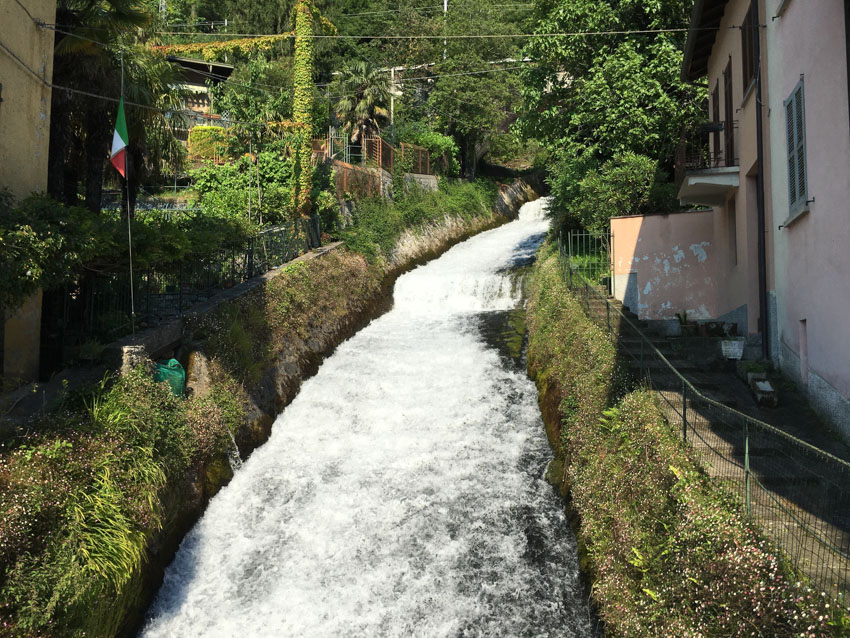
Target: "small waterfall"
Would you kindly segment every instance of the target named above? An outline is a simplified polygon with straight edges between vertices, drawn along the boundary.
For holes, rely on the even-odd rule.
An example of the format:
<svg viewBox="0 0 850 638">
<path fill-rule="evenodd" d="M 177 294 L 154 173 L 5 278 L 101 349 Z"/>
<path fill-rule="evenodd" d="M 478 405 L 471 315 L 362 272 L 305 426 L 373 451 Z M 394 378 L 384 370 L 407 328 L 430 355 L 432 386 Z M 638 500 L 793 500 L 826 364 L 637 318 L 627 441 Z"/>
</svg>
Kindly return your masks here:
<svg viewBox="0 0 850 638">
<path fill-rule="evenodd" d="M 228 459 L 231 469 L 234 473 L 243 467 L 243 462 L 233 434 L 229 427 L 226 427 L 232 445 L 228 452 Z"/>
<path fill-rule="evenodd" d="M 397 280 L 394 308 L 338 347 L 275 422 L 269 441 L 253 453 L 230 483 L 212 499 L 203 517 L 185 538 L 166 575 L 143 632 L 144 638 L 211 637 L 320 637 L 593 636 L 592 623 L 584 603 L 575 544 L 561 501 L 542 477 L 550 453 L 537 403 L 537 391 L 520 366 L 510 365 L 483 337 L 482 320 L 513 308 L 520 297 L 511 282 L 511 270 L 528 262 L 547 230 L 541 201 L 525 205 L 518 220 L 474 237 Z"/>
</svg>

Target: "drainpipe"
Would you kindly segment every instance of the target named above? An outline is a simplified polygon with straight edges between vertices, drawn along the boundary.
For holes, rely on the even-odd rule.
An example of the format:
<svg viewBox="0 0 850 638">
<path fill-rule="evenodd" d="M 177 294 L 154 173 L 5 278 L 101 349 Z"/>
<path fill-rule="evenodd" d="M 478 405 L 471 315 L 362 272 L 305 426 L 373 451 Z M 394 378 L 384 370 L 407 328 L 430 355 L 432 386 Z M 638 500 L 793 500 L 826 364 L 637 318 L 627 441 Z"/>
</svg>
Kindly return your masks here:
<svg viewBox="0 0 850 638">
<path fill-rule="evenodd" d="M 763 114 L 762 89 L 762 67 L 760 45 L 760 27 L 759 4 L 758 0 L 753 3 L 754 11 L 754 54 L 756 70 L 756 119 L 757 153 L 758 170 L 757 175 L 757 205 L 758 251 L 759 307 L 760 316 L 759 325 L 762 336 L 762 355 L 764 359 L 770 359 L 768 325 L 767 278 L 766 249 L 765 196 L 764 185 Z"/>
</svg>

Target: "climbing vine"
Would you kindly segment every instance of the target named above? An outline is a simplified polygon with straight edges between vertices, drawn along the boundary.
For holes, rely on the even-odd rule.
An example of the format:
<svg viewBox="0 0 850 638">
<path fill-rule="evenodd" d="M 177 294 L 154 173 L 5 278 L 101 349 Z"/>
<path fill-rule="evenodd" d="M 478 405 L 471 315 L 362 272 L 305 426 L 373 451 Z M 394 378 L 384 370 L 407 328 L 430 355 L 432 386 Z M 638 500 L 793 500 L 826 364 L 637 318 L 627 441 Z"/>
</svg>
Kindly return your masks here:
<svg viewBox="0 0 850 638">
<path fill-rule="evenodd" d="M 256 56 L 257 54 L 271 52 L 276 44 L 292 37 L 294 32 L 212 42 L 201 42 L 181 44 L 171 44 L 152 47 L 166 55 L 189 56 L 198 56 L 207 61 L 232 62 L 235 58 Z"/>
<path fill-rule="evenodd" d="M 313 33 L 313 14 L 308 0 L 298 0 L 295 9 L 295 37 L 293 119 L 297 124 L 310 125 L 312 120 L 313 96 L 313 81 L 314 45 L 312 37 Z M 297 148 L 296 161 L 295 198 L 294 196 L 296 214 L 305 217 L 309 216 L 310 208 L 310 189 L 312 181 L 311 144 L 310 136 L 304 136 Z"/>
<path fill-rule="evenodd" d="M 336 33 L 334 25 L 321 15 L 315 5 L 309 0 L 297 0 L 295 7 L 295 48 L 293 64 L 293 121 L 307 130 L 312 130 L 313 105 L 315 88 L 313 82 L 314 50 L 313 36 L 315 32 L 315 22 L 319 23 L 325 32 Z M 312 141 L 310 135 L 304 135 L 297 147 L 295 169 L 296 174 L 294 199 L 296 212 L 299 216 L 308 217 L 311 211 L 310 191 L 312 184 Z"/>
</svg>

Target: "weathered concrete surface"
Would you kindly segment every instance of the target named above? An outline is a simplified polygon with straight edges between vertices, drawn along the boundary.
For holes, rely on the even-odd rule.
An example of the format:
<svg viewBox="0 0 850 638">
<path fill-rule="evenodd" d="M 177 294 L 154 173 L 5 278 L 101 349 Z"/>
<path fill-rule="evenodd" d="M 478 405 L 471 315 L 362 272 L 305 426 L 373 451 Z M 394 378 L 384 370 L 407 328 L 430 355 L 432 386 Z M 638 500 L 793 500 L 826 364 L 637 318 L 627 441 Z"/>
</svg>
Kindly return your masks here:
<svg viewBox="0 0 850 638">
<path fill-rule="evenodd" d="M 29 381 L 37 377 L 39 365 L 42 298 L 42 292 L 40 288 L 36 293 L 30 296 L 19 309 L 6 318 L 4 329 L 2 333 L 4 351 L 2 373 L 4 382 L 14 386 L 21 382 Z"/>
<path fill-rule="evenodd" d="M 414 183 L 421 187 L 423 190 L 430 191 L 437 191 L 439 186 L 439 182 L 437 177 L 433 175 L 417 174 L 412 173 L 408 174 L 405 174 L 405 180 L 409 183 Z"/>
</svg>

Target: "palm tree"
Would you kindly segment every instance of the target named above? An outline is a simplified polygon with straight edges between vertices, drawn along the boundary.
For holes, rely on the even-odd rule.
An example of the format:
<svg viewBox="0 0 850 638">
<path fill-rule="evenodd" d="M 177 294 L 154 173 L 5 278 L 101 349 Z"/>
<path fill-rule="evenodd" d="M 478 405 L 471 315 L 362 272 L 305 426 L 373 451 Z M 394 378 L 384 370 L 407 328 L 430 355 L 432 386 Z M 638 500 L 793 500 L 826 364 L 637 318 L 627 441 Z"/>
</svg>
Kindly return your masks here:
<svg viewBox="0 0 850 638">
<path fill-rule="evenodd" d="M 342 129 L 350 133 L 351 142 L 362 142 L 366 138 L 380 134 L 380 123 L 387 120 L 389 115 L 386 105 L 390 98 L 390 80 L 386 71 L 377 68 L 365 61 L 353 61 L 345 65 L 336 84 L 336 91 L 339 97 L 335 110 L 337 118 L 342 123 Z"/>
<path fill-rule="evenodd" d="M 135 42 L 154 18 L 134 0 L 59 0 L 56 22 L 72 35 L 57 33 L 54 62 L 54 80 L 56 84 L 98 95 L 117 98 L 121 88 L 123 50 L 124 94 L 127 101 L 164 110 L 179 109 L 180 92 L 172 88 L 178 79 L 176 68 L 159 55 Z M 114 124 L 115 103 L 96 97 L 54 89 L 52 103 L 48 190 L 54 198 L 76 205 L 80 183 L 84 183 L 85 205 L 93 211 L 100 211 L 104 171 Z M 162 111 L 127 108 L 131 139 L 130 160 L 136 164 L 134 174 L 160 160 L 163 154 L 177 153 L 167 121 Z"/>
</svg>

